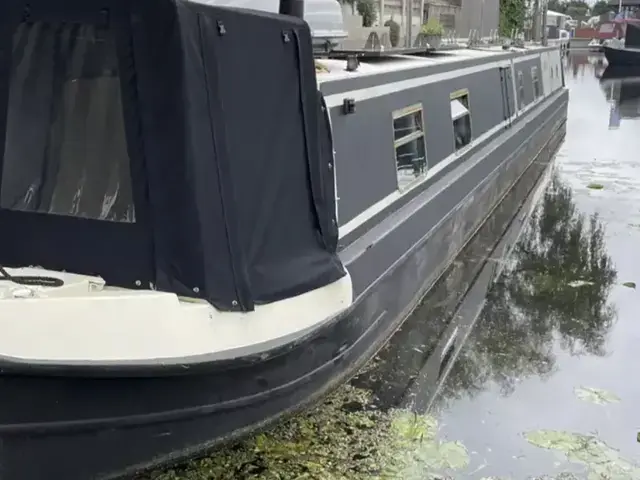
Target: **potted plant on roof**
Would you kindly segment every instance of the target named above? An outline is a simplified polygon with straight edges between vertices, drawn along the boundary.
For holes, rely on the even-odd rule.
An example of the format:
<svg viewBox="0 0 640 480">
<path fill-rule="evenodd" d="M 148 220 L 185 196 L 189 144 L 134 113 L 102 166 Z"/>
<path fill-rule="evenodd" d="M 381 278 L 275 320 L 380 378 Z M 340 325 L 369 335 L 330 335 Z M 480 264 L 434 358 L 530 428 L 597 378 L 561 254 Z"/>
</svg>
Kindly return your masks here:
<svg viewBox="0 0 640 480">
<path fill-rule="evenodd" d="M 431 17 L 421 26 L 420 35 L 421 36 L 420 43 L 422 44 L 427 43 L 431 49 L 436 49 L 440 46 L 443 34 L 444 34 L 444 29 L 441 23 L 435 18 Z"/>
<path fill-rule="evenodd" d="M 397 47 L 400 39 L 400 26 L 392 17 L 384 23 L 384 26 L 389 28 L 389 40 L 392 47 Z"/>
</svg>

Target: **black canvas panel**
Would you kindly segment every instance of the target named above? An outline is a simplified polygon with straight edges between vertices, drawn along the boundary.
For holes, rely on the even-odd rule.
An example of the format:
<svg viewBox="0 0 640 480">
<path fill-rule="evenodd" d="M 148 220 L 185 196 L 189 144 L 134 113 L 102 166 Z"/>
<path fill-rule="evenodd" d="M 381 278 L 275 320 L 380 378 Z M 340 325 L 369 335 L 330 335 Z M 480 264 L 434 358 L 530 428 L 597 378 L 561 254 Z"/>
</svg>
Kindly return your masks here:
<svg viewBox="0 0 640 480">
<path fill-rule="evenodd" d="M 625 43 L 625 47 L 640 48 L 640 25 L 636 25 L 631 23 L 627 23 L 626 30 Z"/>
<path fill-rule="evenodd" d="M 336 194 L 334 177 L 335 167 L 333 151 L 333 140 L 329 114 L 328 110 L 321 92 L 318 92 L 319 99 L 318 124 L 319 134 L 318 132 L 319 150 L 318 173 L 322 194 L 322 203 L 317 207 L 319 211 L 319 220 L 324 226 L 324 230 L 323 237 L 328 251 L 336 253 L 337 249 L 339 237 L 339 231 L 336 216 Z"/>
<path fill-rule="evenodd" d="M 137 133 L 143 145 L 148 187 L 148 200 L 152 218 L 151 222 L 157 287 L 161 290 L 171 291 L 180 295 L 204 297 L 222 310 L 231 309 L 234 289 L 232 281 L 225 290 L 207 288 L 205 281 L 205 268 L 202 232 L 193 184 L 198 173 L 189 157 L 190 153 L 206 146 L 204 142 L 194 145 L 188 122 L 190 117 L 200 118 L 199 113 L 189 111 L 193 105 L 188 99 L 191 95 L 199 95 L 201 100 L 205 93 L 202 88 L 189 94 L 191 88 L 199 88 L 189 83 L 188 75 L 194 75 L 192 82 L 197 81 L 199 73 L 186 67 L 200 63 L 199 58 L 193 59 L 181 36 L 181 28 L 174 1 L 136 1 L 130 3 L 128 17 L 138 19 L 132 26 L 133 62 L 135 70 L 137 113 L 141 122 Z M 231 278 L 228 270 L 217 269 L 217 273 L 227 279 Z M 224 265 L 226 256 L 221 256 L 220 264 Z"/>
<path fill-rule="evenodd" d="M 301 79 L 301 64 L 314 69 L 312 56 L 301 57 L 300 44 L 307 42 L 310 51 L 310 32 L 304 23 L 272 15 L 259 13 L 254 14 L 222 9 L 212 9 L 200 12 L 205 63 L 209 80 L 215 77 L 215 103 L 212 103 L 214 123 L 224 124 L 225 150 L 219 153 L 218 162 L 229 164 L 237 226 L 251 292 L 255 302 L 270 302 L 302 293 L 337 280 L 344 273 L 337 258 L 327 249 L 318 220 L 311 183 L 310 163 L 316 167 L 319 160 L 317 117 L 318 108 L 314 75 Z"/>
<path fill-rule="evenodd" d="M 39 266 L 54 270 L 60 270 L 102 277 L 109 284 L 134 289 L 148 289 L 155 280 L 152 269 L 153 261 L 148 248 L 147 233 L 142 223 L 109 222 L 68 216 L 0 209 L 0 229 L 3 233 L 0 237 L 0 265 L 10 267 Z"/>
<path fill-rule="evenodd" d="M 141 198 L 141 181 L 131 173 L 139 168 L 141 158 L 131 158 L 126 143 L 130 127 L 125 125 L 122 103 L 122 64 L 118 60 L 122 34 L 114 22 L 100 22 L 100 10 L 90 11 L 89 1 L 84 3 L 81 10 L 66 14 L 69 4 L 55 5 L 58 10 L 51 13 L 52 3 L 41 0 L 30 2 L 31 9 L 26 9 L 24 2 L 14 0 L 0 5 L 0 64 L 0 170 L 2 177 L 0 184 L 0 228 L 5 234 L 0 236 L 0 264 L 11 266 L 38 265 L 47 268 L 101 276 L 110 284 L 133 288 L 149 288 L 155 281 L 149 226 L 138 218 L 134 198 Z"/>
</svg>

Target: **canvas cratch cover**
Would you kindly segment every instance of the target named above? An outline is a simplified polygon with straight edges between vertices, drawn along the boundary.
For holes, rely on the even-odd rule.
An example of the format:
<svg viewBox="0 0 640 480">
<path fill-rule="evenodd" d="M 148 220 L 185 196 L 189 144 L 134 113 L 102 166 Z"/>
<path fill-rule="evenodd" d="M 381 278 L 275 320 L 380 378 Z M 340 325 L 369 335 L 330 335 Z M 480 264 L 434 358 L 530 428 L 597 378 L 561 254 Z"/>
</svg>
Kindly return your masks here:
<svg viewBox="0 0 640 480">
<path fill-rule="evenodd" d="M 626 27 L 625 42 L 625 47 L 632 48 L 640 48 L 640 24 L 634 23 L 627 23 Z"/>
<path fill-rule="evenodd" d="M 337 235 L 330 132 L 317 92 L 309 28 L 298 19 L 265 13 L 221 8 L 178 0 L 4 0 L 0 5 L 0 262 L 4 266 L 34 265 L 102 276 L 109 283 L 130 288 L 152 288 L 205 298 L 222 310 L 251 310 L 255 304 L 294 296 L 337 280 L 345 273 L 336 255 Z"/>
</svg>

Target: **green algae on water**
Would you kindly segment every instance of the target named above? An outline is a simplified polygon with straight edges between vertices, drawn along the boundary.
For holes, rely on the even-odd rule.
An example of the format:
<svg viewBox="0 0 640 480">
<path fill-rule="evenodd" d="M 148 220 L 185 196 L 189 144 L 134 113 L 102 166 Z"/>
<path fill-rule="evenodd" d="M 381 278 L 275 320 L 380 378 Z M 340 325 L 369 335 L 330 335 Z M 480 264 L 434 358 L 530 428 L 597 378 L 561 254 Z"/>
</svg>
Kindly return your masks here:
<svg viewBox="0 0 640 480">
<path fill-rule="evenodd" d="M 635 282 L 624 282 L 622 285 L 629 288 L 635 289 L 636 287 L 636 286 Z"/>
<path fill-rule="evenodd" d="M 601 184 L 597 183 L 589 183 L 587 186 L 587 188 L 595 190 L 601 190 L 605 187 Z"/>
<path fill-rule="evenodd" d="M 526 440 L 533 445 L 541 448 L 559 451 L 565 454 L 569 461 L 584 465 L 588 471 L 588 480 L 600 480 L 604 479 L 615 480 L 636 480 L 640 478 L 640 467 L 628 460 L 622 457 L 618 451 L 612 448 L 596 437 L 592 436 L 562 431 L 548 430 L 541 430 L 524 433 Z"/>
<path fill-rule="evenodd" d="M 420 480 L 442 478 L 438 475 L 442 472 L 450 472 L 467 468 L 469 464 L 469 455 L 466 448 L 459 442 L 441 442 L 436 439 L 437 429 L 437 420 L 429 415 L 419 415 L 406 411 L 394 411 L 392 415 L 391 425 L 393 448 L 389 452 L 392 456 L 382 478 L 388 478 L 408 480 Z"/>
<path fill-rule="evenodd" d="M 211 456 L 190 462 L 184 466 L 143 477 L 144 480 L 401 480 L 441 480 L 447 478 L 455 471 L 467 468 L 470 455 L 460 442 L 445 442 L 437 440 L 438 424 L 436 419 L 428 415 L 420 415 L 404 410 L 380 411 L 374 406 L 369 392 L 347 384 L 319 406 L 280 423 L 270 431 L 259 434 L 245 441 L 214 452 Z"/>
<path fill-rule="evenodd" d="M 615 394 L 602 389 L 587 387 L 574 387 L 574 392 L 578 398 L 584 401 L 589 402 L 600 405 L 603 405 L 613 403 L 617 403 L 622 400 Z"/>
</svg>

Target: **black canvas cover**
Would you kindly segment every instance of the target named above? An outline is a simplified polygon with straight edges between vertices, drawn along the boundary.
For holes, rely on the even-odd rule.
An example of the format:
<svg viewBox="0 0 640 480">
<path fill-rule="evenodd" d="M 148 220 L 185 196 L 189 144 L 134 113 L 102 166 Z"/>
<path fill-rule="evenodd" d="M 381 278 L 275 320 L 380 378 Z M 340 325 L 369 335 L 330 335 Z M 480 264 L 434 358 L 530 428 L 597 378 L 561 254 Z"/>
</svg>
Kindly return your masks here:
<svg viewBox="0 0 640 480">
<path fill-rule="evenodd" d="M 626 28 L 625 43 L 625 47 L 640 48 L 640 25 L 632 23 L 627 23 Z"/>
<path fill-rule="evenodd" d="M 317 92 L 309 26 L 300 20 L 285 16 L 209 6 L 180 0 L 7 0 L 0 5 L 0 232 L 11 232 L 0 236 L 0 264 L 41 266 L 103 276 L 108 283 L 134 288 L 154 288 L 206 299 L 219 308 L 250 310 L 257 303 L 276 301 L 326 285 L 345 274 L 336 254 L 337 238 L 332 146 L 327 116 Z"/>
</svg>

